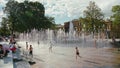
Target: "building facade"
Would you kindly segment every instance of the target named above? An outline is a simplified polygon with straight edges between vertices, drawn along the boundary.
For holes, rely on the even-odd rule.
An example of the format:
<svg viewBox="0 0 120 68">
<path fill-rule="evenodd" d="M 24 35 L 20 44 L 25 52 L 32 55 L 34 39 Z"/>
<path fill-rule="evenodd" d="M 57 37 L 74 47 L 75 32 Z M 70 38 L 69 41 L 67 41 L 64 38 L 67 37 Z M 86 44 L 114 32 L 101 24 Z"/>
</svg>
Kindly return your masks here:
<svg viewBox="0 0 120 68">
<path fill-rule="evenodd" d="M 74 30 L 79 34 L 82 30 L 82 26 L 80 22 L 78 20 L 74 20 L 72 21 Z M 70 31 L 69 30 L 70 25 L 69 27 L 70 22 L 69 20 L 69 22 L 65 22 L 64 25 L 64 29 L 66 33 Z"/>
</svg>

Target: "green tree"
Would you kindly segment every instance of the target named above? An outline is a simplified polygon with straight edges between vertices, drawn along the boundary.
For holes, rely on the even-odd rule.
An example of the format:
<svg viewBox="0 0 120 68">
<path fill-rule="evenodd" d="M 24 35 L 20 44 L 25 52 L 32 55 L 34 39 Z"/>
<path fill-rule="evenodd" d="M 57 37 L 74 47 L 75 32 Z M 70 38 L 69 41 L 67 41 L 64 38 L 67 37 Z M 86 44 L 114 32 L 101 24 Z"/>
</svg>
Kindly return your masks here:
<svg viewBox="0 0 120 68">
<path fill-rule="evenodd" d="M 116 38 L 120 38 L 120 5 L 116 5 L 112 7 L 113 16 L 111 16 L 112 22 L 113 20 L 112 27 L 112 32 L 113 36 L 118 37 Z"/>
<path fill-rule="evenodd" d="M 52 17 L 46 16 L 46 21 L 50 23 L 45 25 L 49 25 L 47 26 L 52 28 L 50 29 L 55 29 L 55 21 L 54 17 Z"/>
<path fill-rule="evenodd" d="M 7 2 L 5 9 L 4 10 L 5 14 L 6 12 L 7 18 L 9 22 L 8 25 L 9 23 L 9 27 L 10 29 L 12 34 L 13 34 L 15 22 L 17 21 L 14 13 L 16 9 L 15 5 L 16 7 L 18 3 L 18 2 L 13 0 L 9 0 L 8 3 Z M 3 20 L 2 19 L 2 21 L 3 21 Z"/>
<path fill-rule="evenodd" d="M 0 35 L 4 36 L 9 35 L 10 35 L 10 33 L 8 25 L 8 19 L 4 17 L 2 19 L 0 30 Z"/>
<path fill-rule="evenodd" d="M 33 29 L 38 29 L 39 31 L 42 27 L 44 29 L 51 28 L 54 23 L 52 22 L 54 21 L 52 21 L 46 17 L 45 16 L 45 9 L 43 5 L 41 3 L 37 2 L 32 2 L 26 1 L 19 3 L 18 2 L 13 0 L 9 0 L 7 4 L 6 5 L 5 10 L 4 10 L 8 17 L 10 23 L 9 23 L 11 28 L 12 34 L 14 30 L 15 31 L 20 32 L 29 31 Z"/>
<path fill-rule="evenodd" d="M 93 36 L 95 31 L 98 32 L 99 30 L 99 29 L 103 28 L 104 23 L 103 22 L 104 15 L 103 14 L 101 11 L 101 10 L 95 3 L 95 2 L 90 1 L 89 4 L 89 6 L 85 7 L 88 9 L 84 10 L 84 15 L 85 17 L 83 19 L 83 23 L 85 24 L 86 30 L 93 32 Z"/>
<path fill-rule="evenodd" d="M 113 6 L 112 9 L 113 14 L 114 12 L 113 16 L 110 17 L 114 19 L 113 21 L 115 25 L 120 24 L 120 5 L 115 5 L 117 6 Z"/>
</svg>

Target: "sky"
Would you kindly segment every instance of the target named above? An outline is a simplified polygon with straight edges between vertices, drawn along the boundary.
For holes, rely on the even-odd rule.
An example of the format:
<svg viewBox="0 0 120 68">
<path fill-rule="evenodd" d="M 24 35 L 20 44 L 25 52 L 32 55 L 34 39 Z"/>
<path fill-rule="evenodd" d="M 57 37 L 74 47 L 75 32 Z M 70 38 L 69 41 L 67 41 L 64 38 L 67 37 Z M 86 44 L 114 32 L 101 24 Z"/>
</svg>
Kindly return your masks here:
<svg viewBox="0 0 120 68">
<path fill-rule="evenodd" d="M 101 12 L 105 15 L 105 18 L 109 18 L 112 14 L 111 10 L 112 8 L 112 6 L 116 5 L 120 5 L 120 0 L 28 0 L 31 1 L 36 1 L 40 2 L 44 5 L 45 9 L 45 15 L 48 16 L 54 17 L 55 19 L 56 24 L 64 24 L 64 22 L 70 21 L 74 19 L 78 19 L 80 17 L 84 17 L 83 12 L 89 4 L 90 1 L 94 1 L 99 8 L 101 8 Z M 7 0 L 0 0 L 0 20 L 1 22 L 1 17 L 5 16 L 2 9 L 5 5 L 5 2 L 6 4 Z M 16 0 L 20 2 L 25 1 L 23 0 Z"/>
</svg>

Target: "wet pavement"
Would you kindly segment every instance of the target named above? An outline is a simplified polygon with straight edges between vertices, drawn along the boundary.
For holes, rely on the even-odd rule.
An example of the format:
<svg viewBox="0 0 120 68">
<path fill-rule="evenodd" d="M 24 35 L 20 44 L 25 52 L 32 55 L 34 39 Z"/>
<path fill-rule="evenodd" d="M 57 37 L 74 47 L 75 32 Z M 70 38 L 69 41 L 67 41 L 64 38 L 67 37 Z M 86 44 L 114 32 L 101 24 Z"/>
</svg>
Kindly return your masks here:
<svg viewBox="0 0 120 68">
<path fill-rule="evenodd" d="M 0 68 L 13 68 L 13 64 L 12 53 L 10 51 L 7 56 L 8 57 L 4 57 L 0 59 Z"/>
<path fill-rule="evenodd" d="M 120 68 L 120 51 L 117 50 L 117 48 L 111 48 L 110 44 L 105 42 L 106 41 L 98 43 L 99 47 L 95 48 L 93 42 L 88 43 L 85 45 L 91 45 L 88 47 L 84 46 L 80 46 L 78 45 L 83 45 L 81 44 L 56 44 L 58 43 L 54 44 L 54 45 L 52 49 L 52 52 L 49 52 L 49 43 L 37 45 L 36 43 L 28 43 L 33 45 L 33 55 L 34 53 L 33 61 L 37 62 L 36 63 L 36 64 L 30 66 L 33 68 Z M 78 46 L 79 50 L 81 58 L 78 57 L 76 60 L 75 46 Z M 24 48 L 25 48 L 25 42 L 19 42 L 20 45 Z"/>
</svg>

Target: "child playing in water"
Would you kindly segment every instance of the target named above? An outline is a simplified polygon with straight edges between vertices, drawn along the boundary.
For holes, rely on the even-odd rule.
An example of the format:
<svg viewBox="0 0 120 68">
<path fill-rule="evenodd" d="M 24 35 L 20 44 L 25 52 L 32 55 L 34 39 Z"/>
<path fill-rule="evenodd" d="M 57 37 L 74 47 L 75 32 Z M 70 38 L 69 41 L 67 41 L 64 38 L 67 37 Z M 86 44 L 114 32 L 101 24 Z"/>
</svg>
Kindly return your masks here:
<svg viewBox="0 0 120 68">
<path fill-rule="evenodd" d="M 97 48 L 97 39 L 95 37 L 94 42 L 94 47 Z"/>
<path fill-rule="evenodd" d="M 29 50 L 29 56 L 30 54 L 33 58 L 33 48 L 31 44 Z"/>
<path fill-rule="evenodd" d="M 78 47 L 74 48 L 76 49 L 76 58 L 77 60 L 77 56 L 81 58 L 81 57 L 79 53 Z"/>
<path fill-rule="evenodd" d="M 52 45 L 53 45 L 51 41 L 50 43 L 49 52 L 52 52 Z"/>
<path fill-rule="evenodd" d="M 26 42 L 26 51 L 28 48 L 28 42 Z"/>
</svg>

